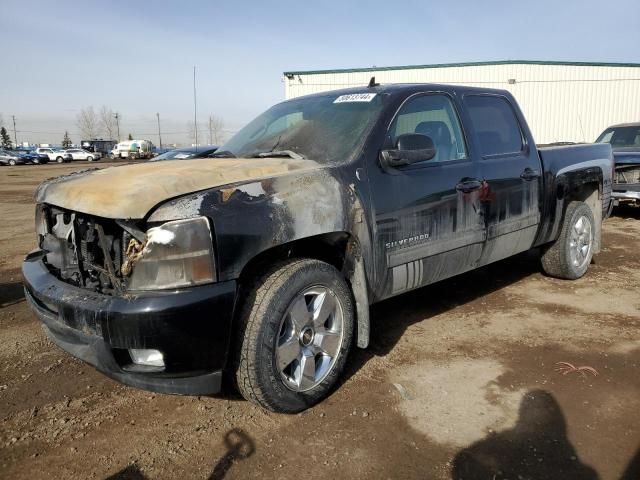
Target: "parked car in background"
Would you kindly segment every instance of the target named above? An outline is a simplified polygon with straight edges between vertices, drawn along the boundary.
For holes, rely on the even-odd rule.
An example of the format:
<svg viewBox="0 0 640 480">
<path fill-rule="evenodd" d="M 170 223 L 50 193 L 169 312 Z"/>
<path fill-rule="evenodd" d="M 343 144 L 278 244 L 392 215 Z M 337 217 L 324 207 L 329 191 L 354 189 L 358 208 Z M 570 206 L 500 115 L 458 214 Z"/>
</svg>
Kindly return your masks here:
<svg viewBox="0 0 640 480">
<path fill-rule="evenodd" d="M 159 148 L 161 147 L 154 146 L 152 152 L 154 156 L 158 156 L 167 152 L 171 151 L 175 149 L 174 147 L 168 148 L 169 147 L 165 147 Z"/>
<path fill-rule="evenodd" d="M 48 155 L 44 154 L 41 154 L 34 150 L 30 153 L 35 157 L 33 163 L 40 164 L 46 164 L 50 162 Z"/>
<path fill-rule="evenodd" d="M 640 203 L 640 122 L 615 125 L 607 128 L 597 139 L 595 143 L 608 143 L 612 146 L 615 165 L 615 174 L 613 180 L 613 196 L 616 203 L 625 202 L 631 202 Z"/>
<path fill-rule="evenodd" d="M 38 154 L 35 150 L 35 148 L 19 147 L 11 151 L 21 156 L 25 161 L 25 163 L 36 164 L 43 164 L 48 163 L 49 159 L 47 155 L 42 154 Z"/>
<path fill-rule="evenodd" d="M 72 160 L 85 160 L 90 162 L 95 160 L 99 160 L 101 158 L 101 154 L 98 152 L 90 152 L 83 149 L 79 149 L 68 149 L 64 151 L 68 154 L 72 156 Z"/>
<path fill-rule="evenodd" d="M 19 154 L 14 151 L 9 150 L 5 149 L 0 149 L 0 164 L 14 166 L 19 164 L 23 164 L 27 163 L 25 159 Z"/>
<path fill-rule="evenodd" d="M 36 148 L 36 153 L 41 154 L 47 155 L 50 161 L 55 161 L 59 163 L 68 162 L 72 161 L 72 156 L 63 150 L 46 147 Z"/>
<path fill-rule="evenodd" d="M 208 146 L 192 147 L 175 149 L 166 152 L 150 159 L 150 161 L 177 160 L 199 158 L 207 158 L 217 150 L 219 146 L 210 145 Z"/>
</svg>

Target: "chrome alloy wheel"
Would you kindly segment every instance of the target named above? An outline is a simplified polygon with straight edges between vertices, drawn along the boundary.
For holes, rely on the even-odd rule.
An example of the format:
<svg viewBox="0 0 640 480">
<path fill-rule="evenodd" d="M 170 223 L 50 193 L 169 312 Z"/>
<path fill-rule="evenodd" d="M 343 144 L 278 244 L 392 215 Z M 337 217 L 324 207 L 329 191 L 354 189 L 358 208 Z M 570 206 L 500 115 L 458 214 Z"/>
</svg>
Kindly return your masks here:
<svg viewBox="0 0 640 480">
<path fill-rule="evenodd" d="M 569 239 L 569 251 L 572 265 L 578 268 L 582 268 L 589 259 L 593 241 L 592 228 L 591 223 L 585 215 L 579 217 L 572 227 Z"/>
<path fill-rule="evenodd" d="M 339 299 L 330 289 L 324 286 L 313 286 L 302 291 L 295 296 L 289 305 L 281 321 L 278 337 L 276 341 L 276 364 L 285 385 L 290 389 L 297 392 L 307 391 L 319 385 L 331 371 L 338 357 L 342 345 L 344 320 L 343 315 L 343 308 Z"/>
</svg>

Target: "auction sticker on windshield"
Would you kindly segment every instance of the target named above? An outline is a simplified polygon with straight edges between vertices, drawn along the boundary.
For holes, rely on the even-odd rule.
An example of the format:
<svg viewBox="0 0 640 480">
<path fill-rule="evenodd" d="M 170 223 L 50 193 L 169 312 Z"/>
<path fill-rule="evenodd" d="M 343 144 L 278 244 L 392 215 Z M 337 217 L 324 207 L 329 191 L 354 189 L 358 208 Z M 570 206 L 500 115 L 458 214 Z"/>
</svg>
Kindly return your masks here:
<svg viewBox="0 0 640 480">
<path fill-rule="evenodd" d="M 358 93 L 356 94 L 352 94 L 342 95 L 335 99 L 333 103 L 359 102 L 370 102 L 376 95 L 376 93 Z"/>
</svg>

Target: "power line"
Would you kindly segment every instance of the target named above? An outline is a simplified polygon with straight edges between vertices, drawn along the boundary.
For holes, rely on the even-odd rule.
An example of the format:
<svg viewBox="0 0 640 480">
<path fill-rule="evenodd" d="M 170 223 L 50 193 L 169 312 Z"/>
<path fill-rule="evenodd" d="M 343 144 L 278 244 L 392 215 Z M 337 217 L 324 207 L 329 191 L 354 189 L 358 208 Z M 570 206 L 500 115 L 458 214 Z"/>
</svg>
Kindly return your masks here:
<svg viewBox="0 0 640 480">
<path fill-rule="evenodd" d="M 44 131 L 22 130 L 15 130 L 19 133 L 39 134 L 56 135 L 64 135 L 65 131 Z M 192 131 L 165 131 L 164 134 L 167 135 L 188 135 L 194 132 Z M 139 132 L 135 134 L 138 136 L 153 136 L 158 135 L 157 131 L 153 132 Z M 239 129 L 222 129 L 220 130 L 229 133 L 236 133 Z M 82 135 L 81 132 L 67 130 L 66 132 L 71 135 Z M 199 127 L 198 130 L 200 132 L 208 132 L 208 127 Z"/>
</svg>

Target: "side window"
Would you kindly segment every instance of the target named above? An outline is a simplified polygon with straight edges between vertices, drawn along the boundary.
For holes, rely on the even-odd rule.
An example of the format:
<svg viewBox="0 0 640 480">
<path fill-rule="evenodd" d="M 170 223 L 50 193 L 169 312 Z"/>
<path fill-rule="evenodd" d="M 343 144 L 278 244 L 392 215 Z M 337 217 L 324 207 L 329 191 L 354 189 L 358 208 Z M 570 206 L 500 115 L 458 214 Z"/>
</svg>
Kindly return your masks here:
<svg viewBox="0 0 640 480">
<path fill-rule="evenodd" d="M 519 153 L 523 149 L 522 133 L 513 108 L 505 98 L 497 96 L 475 95 L 465 96 L 465 103 L 478 138 L 482 156 Z"/>
<path fill-rule="evenodd" d="M 434 94 L 436 95 L 422 95 L 408 100 L 400 109 L 389 130 L 389 138 L 394 146 L 399 135 L 410 133 L 416 133 L 429 136 L 433 141 L 436 148 L 436 156 L 428 162 L 463 159 L 467 157 L 466 147 L 459 120 L 451 100 L 445 95 Z"/>
</svg>

